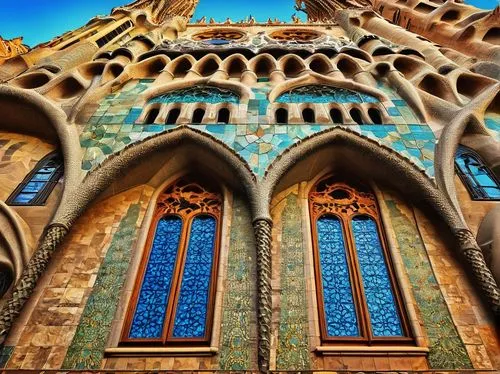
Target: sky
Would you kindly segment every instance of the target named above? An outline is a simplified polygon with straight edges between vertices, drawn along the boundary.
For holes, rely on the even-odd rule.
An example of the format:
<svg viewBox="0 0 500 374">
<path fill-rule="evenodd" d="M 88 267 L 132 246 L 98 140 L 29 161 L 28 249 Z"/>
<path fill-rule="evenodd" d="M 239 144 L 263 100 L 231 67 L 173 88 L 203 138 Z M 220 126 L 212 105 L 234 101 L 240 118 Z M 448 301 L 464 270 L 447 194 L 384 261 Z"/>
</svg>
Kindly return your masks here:
<svg viewBox="0 0 500 374">
<path fill-rule="evenodd" d="M 107 15 L 113 7 L 125 4 L 132 0 L 0 0 L 0 36 L 7 39 L 19 36 L 24 36 L 24 43 L 32 47 L 39 43 L 49 41 L 54 37 L 84 25 L 95 15 Z M 200 0 L 198 7 L 194 16 L 195 20 L 204 15 L 208 18 L 212 17 L 219 21 L 224 21 L 226 16 L 236 21 L 244 19 L 250 15 L 254 16 L 259 21 L 266 21 L 268 17 L 275 18 L 285 21 L 290 20 L 291 15 L 295 13 L 293 0 L 236 0 Z M 464 0 L 468 3 L 484 9 L 491 9 L 500 4 L 500 0 Z"/>
</svg>

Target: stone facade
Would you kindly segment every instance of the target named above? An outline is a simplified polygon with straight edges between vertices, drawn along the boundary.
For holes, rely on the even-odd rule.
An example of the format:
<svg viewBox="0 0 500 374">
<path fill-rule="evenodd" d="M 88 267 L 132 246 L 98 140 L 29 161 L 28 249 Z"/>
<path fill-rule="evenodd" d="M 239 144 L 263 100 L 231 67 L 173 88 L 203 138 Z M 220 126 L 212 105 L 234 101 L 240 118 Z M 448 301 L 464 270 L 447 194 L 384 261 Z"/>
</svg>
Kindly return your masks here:
<svg viewBox="0 0 500 374">
<path fill-rule="evenodd" d="M 497 332 L 500 313 L 500 253 L 498 197 L 475 199 L 453 167 L 458 146 L 468 148 L 494 182 L 500 178 L 500 77 L 498 9 L 487 13 L 461 3 L 433 1 L 354 1 L 324 0 L 297 2 L 297 9 L 308 13 L 307 23 L 247 20 L 238 23 L 191 19 L 198 1 L 138 0 L 31 50 L 0 64 L 0 275 L 10 280 L 0 301 L 0 366 L 10 369 L 221 371 L 413 371 L 500 370 L 500 342 Z M 176 341 L 168 330 L 155 340 L 135 341 L 127 333 L 139 286 L 160 228 L 152 229 L 161 195 L 188 174 L 220 190 L 220 235 L 215 239 L 207 322 L 211 333 L 202 340 Z M 367 329 L 361 339 L 333 339 L 322 330 L 324 316 L 321 284 L 320 243 L 310 201 L 311 191 L 328 176 L 359 184 L 359 197 L 374 196 L 381 247 L 404 332 L 395 339 L 378 339 Z M 51 154 L 59 154 L 65 169 L 63 177 L 49 181 L 51 190 L 40 204 L 17 203 L 15 198 L 37 182 L 51 166 L 44 163 Z M 357 255 L 348 255 L 350 282 L 363 282 Z M 165 315 L 173 312 L 181 285 L 166 297 Z M 358 209 L 360 204 L 347 207 L 345 190 L 326 204 Z M 371 317 L 361 312 L 366 295 L 360 290 L 355 310 L 369 325 Z M 179 279 L 185 266 L 182 255 L 172 274 Z M 191 231 L 178 244 L 179 251 L 193 240 Z M 346 249 L 357 245 L 343 228 Z M 179 206 L 195 210 L 187 197 Z"/>
</svg>

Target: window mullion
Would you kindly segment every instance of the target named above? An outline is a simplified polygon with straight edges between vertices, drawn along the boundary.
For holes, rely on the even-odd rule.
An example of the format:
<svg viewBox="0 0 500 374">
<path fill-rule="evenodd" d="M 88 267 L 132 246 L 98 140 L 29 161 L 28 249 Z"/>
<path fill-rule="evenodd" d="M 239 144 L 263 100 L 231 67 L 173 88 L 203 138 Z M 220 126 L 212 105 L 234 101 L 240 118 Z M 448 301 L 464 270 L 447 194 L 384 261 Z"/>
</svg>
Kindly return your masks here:
<svg viewBox="0 0 500 374">
<path fill-rule="evenodd" d="M 171 289 L 167 305 L 167 311 L 165 315 L 165 320 L 163 342 L 165 343 L 169 341 L 175 320 L 176 308 L 180 291 L 180 286 L 181 286 L 184 267 L 187 248 L 189 241 L 189 236 L 191 228 L 192 219 L 192 215 L 184 216 L 182 216 L 183 224 L 181 238 L 179 244 L 176 263 L 172 279 Z"/>
<path fill-rule="evenodd" d="M 352 230 L 351 222 L 352 216 L 344 217 L 344 225 L 347 239 L 347 243 L 350 260 L 350 270 L 356 291 L 356 306 L 358 310 L 360 325 L 363 336 L 369 343 L 372 339 L 370 320 L 367 301 L 364 293 L 363 280 L 360 269 L 356 248 L 356 246 Z"/>
</svg>

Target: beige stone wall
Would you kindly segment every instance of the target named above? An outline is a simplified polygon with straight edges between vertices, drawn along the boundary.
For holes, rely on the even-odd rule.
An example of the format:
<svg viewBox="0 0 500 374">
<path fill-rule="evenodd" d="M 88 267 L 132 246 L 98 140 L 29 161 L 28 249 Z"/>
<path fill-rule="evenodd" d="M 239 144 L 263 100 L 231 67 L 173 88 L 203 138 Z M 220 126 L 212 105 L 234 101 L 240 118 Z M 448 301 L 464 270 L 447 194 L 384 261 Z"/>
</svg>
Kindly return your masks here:
<svg viewBox="0 0 500 374">
<path fill-rule="evenodd" d="M 54 151 L 56 147 L 38 138 L 14 133 L 0 132 L 0 199 L 5 201 L 28 174 L 32 171 L 36 164 L 48 154 Z M 62 189 L 62 184 L 63 178 L 56 187 L 51 194 L 44 206 L 29 207 L 13 206 L 12 209 L 17 212 L 28 225 L 32 235 L 35 240 L 39 238 L 45 226 L 49 221 L 57 206 Z"/>
<path fill-rule="evenodd" d="M 151 193 L 151 188 L 141 186 L 96 203 L 78 220 L 62 246 L 54 256 L 47 270 L 41 279 L 34 293 L 16 321 L 5 345 L 15 346 L 13 354 L 6 367 L 18 369 L 53 369 L 61 367 L 68 348 L 73 338 L 88 297 L 92 290 L 99 267 L 106 253 L 111 239 L 124 215 L 131 204 L 141 204 L 140 222 L 145 212 Z"/>
</svg>

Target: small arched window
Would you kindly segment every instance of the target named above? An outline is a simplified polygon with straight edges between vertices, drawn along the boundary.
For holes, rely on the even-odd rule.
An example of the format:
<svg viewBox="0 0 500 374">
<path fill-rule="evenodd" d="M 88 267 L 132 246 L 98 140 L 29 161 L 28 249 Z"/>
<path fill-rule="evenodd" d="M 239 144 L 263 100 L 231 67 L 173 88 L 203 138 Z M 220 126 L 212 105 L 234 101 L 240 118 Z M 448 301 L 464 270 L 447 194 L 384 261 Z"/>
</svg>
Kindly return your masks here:
<svg viewBox="0 0 500 374">
<path fill-rule="evenodd" d="M 147 115 L 145 122 L 145 124 L 154 124 L 155 121 L 159 113 L 159 109 L 157 108 L 154 108 L 150 109 Z"/>
<path fill-rule="evenodd" d="M 228 124 L 230 120 L 230 113 L 229 109 L 225 108 L 221 108 L 218 113 L 217 122 L 218 123 Z"/>
<path fill-rule="evenodd" d="M 159 196 L 131 301 L 129 305 L 128 314 L 122 335 L 122 343 L 136 342 L 162 345 L 169 344 L 181 344 L 189 342 L 206 344 L 210 342 L 214 309 L 222 209 L 222 197 L 215 187 L 202 185 L 190 177 L 184 177 L 165 189 Z"/>
<path fill-rule="evenodd" d="M 382 118 L 381 114 L 379 110 L 375 108 L 369 108 L 368 110 L 368 114 L 370 118 L 374 124 L 382 124 Z"/>
<path fill-rule="evenodd" d="M 192 121 L 193 124 L 201 124 L 205 115 L 205 110 L 201 108 L 197 108 L 194 112 L 193 114 Z"/>
<path fill-rule="evenodd" d="M 410 333 L 399 290 L 392 269 L 392 263 L 386 248 L 375 196 L 369 189 L 364 186 L 348 183 L 331 176 L 319 181 L 309 194 L 309 203 L 312 222 L 316 285 L 322 341 L 326 343 L 357 343 L 365 345 L 387 344 L 387 342 L 411 343 Z"/>
<path fill-rule="evenodd" d="M 276 110 L 275 115 L 276 119 L 276 123 L 281 124 L 287 124 L 288 122 L 288 113 L 287 109 L 283 108 L 280 108 Z"/>
<path fill-rule="evenodd" d="M 62 157 L 57 153 L 52 153 L 41 160 L 16 189 L 7 200 L 7 204 L 22 206 L 24 205 L 29 206 L 44 205 L 48 197 L 63 174 L 64 169 Z"/>
<path fill-rule="evenodd" d="M 500 200 L 500 182 L 485 164 L 477 153 L 466 147 L 460 145 L 456 153 L 455 162 L 457 173 L 468 190 L 473 200 Z"/>
<path fill-rule="evenodd" d="M 349 113 L 351 117 L 356 123 L 361 124 L 363 123 L 361 112 L 358 108 L 352 108 L 349 112 Z"/>
<path fill-rule="evenodd" d="M 309 108 L 305 108 L 302 112 L 302 116 L 305 123 L 314 123 L 315 121 L 315 114 L 313 109 Z"/>
<path fill-rule="evenodd" d="M 168 114 L 166 121 L 166 124 L 176 124 L 180 114 L 180 109 L 178 108 L 174 108 L 173 110 L 172 108 Z"/>
<path fill-rule="evenodd" d="M 339 109 L 335 108 L 332 108 L 330 111 L 330 116 L 332 120 L 333 123 L 343 123 L 343 117 L 342 113 Z"/>
</svg>

